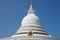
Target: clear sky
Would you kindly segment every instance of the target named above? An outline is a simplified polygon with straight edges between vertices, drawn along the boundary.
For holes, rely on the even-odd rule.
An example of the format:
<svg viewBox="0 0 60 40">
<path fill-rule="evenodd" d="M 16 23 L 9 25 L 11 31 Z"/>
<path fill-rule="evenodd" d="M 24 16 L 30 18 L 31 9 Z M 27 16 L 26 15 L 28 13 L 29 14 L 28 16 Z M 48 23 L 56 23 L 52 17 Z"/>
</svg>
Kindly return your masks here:
<svg viewBox="0 0 60 40">
<path fill-rule="evenodd" d="M 8 37 L 14 35 L 20 26 L 22 20 L 25 15 L 27 15 L 27 10 L 29 9 L 30 1 L 31 0 L 0 0 L 0 38 L 3 37 Z M 32 0 L 33 7 L 37 16 L 40 18 L 40 21 L 43 27 L 44 29 L 45 27 L 45 29 L 48 34 L 53 36 L 54 37 L 60 37 L 60 0 Z"/>
</svg>

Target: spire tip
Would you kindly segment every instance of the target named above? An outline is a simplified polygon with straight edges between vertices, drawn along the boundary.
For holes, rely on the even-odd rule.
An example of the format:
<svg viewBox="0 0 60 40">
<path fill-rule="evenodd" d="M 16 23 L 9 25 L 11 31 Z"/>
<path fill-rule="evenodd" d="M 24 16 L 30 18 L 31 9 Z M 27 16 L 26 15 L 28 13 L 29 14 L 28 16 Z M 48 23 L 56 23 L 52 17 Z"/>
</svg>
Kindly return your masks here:
<svg viewBox="0 0 60 40">
<path fill-rule="evenodd" d="M 32 0 L 30 0 L 30 7 L 28 11 L 28 14 L 31 14 L 35 12 L 33 9 L 32 4 Z"/>
</svg>

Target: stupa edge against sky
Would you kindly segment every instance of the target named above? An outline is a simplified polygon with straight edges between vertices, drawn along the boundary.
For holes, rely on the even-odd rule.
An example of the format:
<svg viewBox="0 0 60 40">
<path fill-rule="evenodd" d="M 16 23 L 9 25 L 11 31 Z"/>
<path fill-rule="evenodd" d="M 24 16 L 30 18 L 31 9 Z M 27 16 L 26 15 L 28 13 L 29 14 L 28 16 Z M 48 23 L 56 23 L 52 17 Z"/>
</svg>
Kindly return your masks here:
<svg viewBox="0 0 60 40">
<path fill-rule="evenodd" d="M 51 35 L 47 34 L 43 27 L 42 27 L 39 19 L 35 14 L 35 12 L 32 6 L 32 3 L 30 3 L 30 7 L 28 11 L 26 16 L 24 17 L 21 23 L 21 27 L 17 30 L 16 34 L 11 36 L 12 40 L 15 40 L 13 39 L 18 40 L 22 40 L 20 39 L 24 40 L 28 40 L 32 38 L 33 39 L 38 40 L 42 39 L 41 40 L 49 38 L 47 39 L 49 40 L 53 37 Z"/>
<path fill-rule="evenodd" d="M 40 17 L 41 17 L 41 20 L 43 18 L 45 19 L 46 17 L 44 18 L 44 16 L 42 16 L 42 13 L 41 16 L 40 15 L 40 14 L 36 16 L 36 14 L 38 14 L 36 10 L 34 10 L 35 8 L 33 7 L 39 3 L 35 3 L 34 6 L 33 5 L 34 2 L 32 2 L 33 0 L 31 0 L 31 2 L 29 3 L 30 4 L 30 6 L 29 8 L 28 11 L 26 11 L 26 14 L 25 13 L 22 14 L 27 15 L 23 18 L 22 21 L 20 20 L 21 21 L 21 26 L 18 28 L 17 32 L 14 34 L 15 36 L 20 34 L 22 34 L 22 35 L 19 36 L 23 36 L 23 34 L 25 34 L 25 36 L 27 35 L 28 36 L 28 35 L 31 36 L 35 34 L 48 35 L 51 37 L 51 34 L 48 34 L 48 32 L 46 32 L 47 29 L 45 31 L 45 28 L 41 25 L 42 23 L 40 22 Z M 45 26 L 46 28 L 49 28 L 49 26 Z M 31 35 L 28 34 L 31 33 Z M 21 13 L 20 15 L 22 15 Z M 54 27 L 51 27 L 54 28 Z M 53 31 L 54 29 L 52 30 Z M 26 4 L 26 5 L 28 5 Z M 36 6 L 36 7 L 38 7 Z M 39 16 L 37 17 L 37 16 Z M 25 1 L 26 2 L 26 1 Z M 36 2 L 36 1 L 35 2 Z M 38 2 L 38 1 L 37 1 Z M 38 8 L 37 9 L 38 9 Z M 20 10 L 21 11 L 21 10 Z M 44 12 L 44 11 L 43 11 Z M 40 13 L 40 12 L 39 12 Z M 47 14 L 48 15 L 48 14 Z M 45 25 L 45 24 L 44 24 Z M 53 25 L 54 25 L 54 24 Z M 50 28 L 51 29 L 51 28 Z M 58 29 L 57 29 L 58 30 Z M 51 31 L 51 30 L 50 30 Z M 13 36 L 13 35 L 12 35 Z"/>
</svg>

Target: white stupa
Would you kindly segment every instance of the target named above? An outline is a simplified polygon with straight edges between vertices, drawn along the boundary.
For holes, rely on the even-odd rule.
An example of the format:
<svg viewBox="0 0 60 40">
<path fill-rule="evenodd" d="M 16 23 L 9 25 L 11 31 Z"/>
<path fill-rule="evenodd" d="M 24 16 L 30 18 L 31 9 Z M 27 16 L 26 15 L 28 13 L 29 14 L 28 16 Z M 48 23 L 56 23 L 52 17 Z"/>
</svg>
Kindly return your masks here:
<svg viewBox="0 0 60 40">
<path fill-rule="evenodd" d="M 30 7 L 27 14 L 23 19 L 20 27 L 17 31 L 16 34 L 11 37 L 12 39 L 13 40 L 51 40 L 51 36 L 46 33 L 46 32 L 41 25 L 39 18 L 35 15 L 35 11 L 33 10 L 32 3 L 30 3 Z"/>
</svg>

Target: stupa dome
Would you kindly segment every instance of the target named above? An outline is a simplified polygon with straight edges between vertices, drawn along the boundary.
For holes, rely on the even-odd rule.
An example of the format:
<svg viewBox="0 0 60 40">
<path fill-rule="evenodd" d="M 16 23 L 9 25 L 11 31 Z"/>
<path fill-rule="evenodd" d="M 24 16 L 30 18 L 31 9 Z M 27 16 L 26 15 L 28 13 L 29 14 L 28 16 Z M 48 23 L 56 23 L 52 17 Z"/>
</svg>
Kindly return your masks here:
<svg viewBox="0 0 60 40">
<path fill-rule="evenodd" d="M 31 26 L 31 24 L 34 25 L 40 25 L 40 22 L 38 17 L 33 13 L 34 14 L 29 14 L 23 18 L 22 22 L 22 26 L 28 26 L 26 25 L 30 26 L 29 25 Z"/>
</svg>

